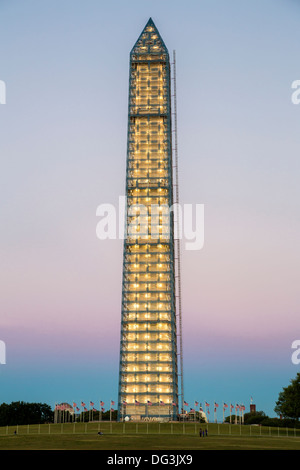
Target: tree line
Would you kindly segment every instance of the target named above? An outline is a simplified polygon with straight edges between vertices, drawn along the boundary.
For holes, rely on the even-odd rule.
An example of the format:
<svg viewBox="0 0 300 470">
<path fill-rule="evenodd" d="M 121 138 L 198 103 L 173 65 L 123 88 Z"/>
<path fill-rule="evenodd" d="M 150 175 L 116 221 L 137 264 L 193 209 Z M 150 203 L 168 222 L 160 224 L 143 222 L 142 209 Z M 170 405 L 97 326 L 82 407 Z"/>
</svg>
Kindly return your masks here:
<svg viewBox="0 0 300 470">
<path fill-rule="evenodd" d="M 253 412 L 245 413 L 243 419 L 243 425 L 256 425 L 272 427 L 280 427 L 287 428 L 285 427 L 294 428 L 300 428 L 300 422 L 292 418 L 284 417 L 278 418 L 271 418 L 262 411 Z M 228 423 L 230 422 L 230 416 L 225 417 L 225 422 Z M 240 421 L 240 416 L 237 416 L 237 425 Z"/>
<path fill-rule="evenodd" d="M 12 402 L 11 404 L 2 403 L 0 406 L 0 426 L 26 425 L 29 424 L 41 424 L 53 422 L 53 412 L 50 406 L 44 403 L 29 403 L 21 401 L 16 402 Z"/>
<path fill-rule="evenodd" d="M 249 425 L 256 424 L 264 426 L 291 427 L 300 427 L 300 373 L 297 373 L 296 378 L 291 380 L 289 385 L 280 392 L 274 410 L 281 418 L 270 418 L 262 411 L 245 413 L 244 418 L 244 424 Z M 225 422 L 229 422 L 230 417 L 226 417 Z"/>
<path fill-rule="evenodd" d="M 244 425 L 259 424 L 265 426 L 273 426 L 300 427 L 300 373 L 297 373 L 296 378 L 291 380 L 289 385 L 280 392 L 274 410 L 281 418 L 270 418 L 261 411 L 253 413 L 246 413 L 244 416 Z M 7 426 L 50 423 L 54 423 L 54 413 L 49 405 L 42 403 L 30 403 L 19 401 L 10 404 L 2 403 L 0 406 L 0 426 Z M 93 420 L 110 420 L 108 419 L 116 420 L 117 416 L 116 410 L 110 414 L 110 411 L 105 411 L 100 417 L 98 412 L 94 412 Z M 84 421 L 89 421 L 90 417 L 89 412 L 85 412 L 78 419 Z M 225 421 L 229 420 L 228 416 Z"/>
</svg>

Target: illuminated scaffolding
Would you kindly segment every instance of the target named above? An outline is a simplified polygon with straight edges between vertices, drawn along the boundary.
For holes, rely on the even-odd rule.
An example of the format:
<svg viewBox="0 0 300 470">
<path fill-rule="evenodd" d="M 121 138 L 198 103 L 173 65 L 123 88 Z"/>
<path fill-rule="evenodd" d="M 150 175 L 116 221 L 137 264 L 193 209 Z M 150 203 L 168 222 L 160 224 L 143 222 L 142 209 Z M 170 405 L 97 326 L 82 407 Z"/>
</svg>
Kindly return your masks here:
<svg viewBox="0 0 300 470">
<path fill-rule="evenodd" d="M 173 213 L 165 210 L 173 205 L 172 127 L 171 110 L 171 71 L 168 51 L 151 17 L 130 53 L 128 136 L 126 180 L 126 195 L 127 199 L 123 262 L 122 304 L 118 408 L 118 420 L 128 416 L 132 419 L 176 419 L 180 408 L 178 386 L 176 298 L 174 223 Z"/>
</svg>

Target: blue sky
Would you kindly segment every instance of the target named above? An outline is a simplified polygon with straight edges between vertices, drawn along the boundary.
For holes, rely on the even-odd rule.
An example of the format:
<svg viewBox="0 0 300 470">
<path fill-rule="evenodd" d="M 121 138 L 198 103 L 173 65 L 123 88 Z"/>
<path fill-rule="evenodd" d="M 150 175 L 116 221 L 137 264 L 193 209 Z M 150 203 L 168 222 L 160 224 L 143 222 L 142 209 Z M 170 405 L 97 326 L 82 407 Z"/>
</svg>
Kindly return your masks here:
<svg viewBox="0 0 300 470">
<path fill-rule="evenodd" d="M 300 107 L 291 102 L 292 82 L 300 78 L 298 58 L 300 3 L 294 0 L 230 1 L 155 1 L 149 2 L 44 0 L 10 1 L 0 0 L 0 80 L 6 81 L 7 103 L 0 106 L 1 212 L 0 337 L 7 345 L 7 365 L 0 365 L 0 402 L 17 400 L 55 402 L 77 400 L 106 401 L 117 398 L 121 291 L 122 241 L 116 240 L 99 241 L 96 237 L 96 207 L 102 203 L 117 204 L 125 189 L 129 52 L 151 15 L 171 54 L 176 49 L 177 72 L 180 197 L 182 203 L 205 204 L 205 247 L 197 252 L 182 251 L 182 261 L 185 391 L 187 401 L 243 402 L 248 407 L 251 395 L 259 408 L 271 416 L 279 392 L 300 369 L 291 362 L 291 343 L 300 336 L 299 303 L 299 193 Z"/>
</svg>

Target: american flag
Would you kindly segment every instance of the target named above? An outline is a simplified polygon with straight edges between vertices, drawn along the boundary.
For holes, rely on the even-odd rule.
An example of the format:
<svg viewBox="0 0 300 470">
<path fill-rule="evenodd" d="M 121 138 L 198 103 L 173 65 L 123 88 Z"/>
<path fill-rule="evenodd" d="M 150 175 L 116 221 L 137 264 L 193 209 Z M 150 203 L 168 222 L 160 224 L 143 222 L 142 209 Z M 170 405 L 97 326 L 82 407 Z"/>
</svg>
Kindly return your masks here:
<svg viewBox="0 0 300 470">
<path fill-rule="evenodd" d="M 187 402 L 185 400 L 184 402 L 184 406 L 189 406 Z"/>
<path fill-rule="evenodd" d="M 174 402 L 172 402 L 173 407 L 174 406 L 176 406 L 178 405 Z"/>
<path fill-rule="evenodd" d="M 190 408 L 190 412 L 191 412 L 195 413 L 195 409 L 194 408 Z"/>
<path fill-rule="evenodd" d="M 102 407 L 101 410 L 103 412 L 106 410 Z"/>
<path fill-rule="evenodd" d="M 147 405 L 151 406 L 152 404 L 152 402 L 148 400 L 147 403 Z"/>
<path fill-rule="evenodd" d="M 159 404 L 161 405 L 164 405 L 164 403 L 161 399 Z"/>
<path fill-rule="evenodd" d="M 93 408 L 94 404 L 91 400 L 90 402 L 90 406 L 92 406 Z"/>
<path fill-rule="evenodd" d="M 111 400 L 111 406 L 115 406 L 115 402 Z"/>
<path fill-rule="evenodd" d="M 97 411 L 93 406 L 92 411 L 96 412 Z"/>
<path fill-rule="evenodd" d="M 104 406 L 104 402 L 102 401 L 100 401 L 100 406 L 103 407 Z"/>
<path fill-rule="evenodd" d="M 216 409 L 219 405 L 216 403 L 214 403 L 214 407 L 215 405 Z"/>
<path fill-rule="evenodd" d="M 81 406 L 83 407 L 86 406 L 84 402 L 81 402 Z"/>
<path fill-rule="evenodd" d="M 87 409 L 88 408 L 84 407 L 84 411 L 87 411 Z"/>
<path fill-rule="evenodd" d="M 199 404 L 196 400 L 195 402 L 195 406 L 196 408 Z"/>
<path fill-rule="evenodd" d="M 80 411 L 81 410 L 77 407 L 76 406 L 76 411 Z"/>
<path fill-rule="evenodd" d="M 127 405 L 127 403 L 124 399 L 123 404 L 123 405 Z"/>
<path fill-rule="evenodd" d="M 77 404 L 73 402 L 73 406 L 74 408 L 78 405 Z"/>
<path fill-rule="evenodd" d="M 207 407 L 211 406 L 206 402 L 205 401 L 205 406 Z"/>
<path fill-rule="evenodd" d="M 140 404 L 136 399 L 135 401 L 135 405 L 139 405 Z"/>
<path fill-rule="evenodd" d="M 228 406 L 225 402 L 223 406 L 225 408 L 227 408 Z"/>
</svg>

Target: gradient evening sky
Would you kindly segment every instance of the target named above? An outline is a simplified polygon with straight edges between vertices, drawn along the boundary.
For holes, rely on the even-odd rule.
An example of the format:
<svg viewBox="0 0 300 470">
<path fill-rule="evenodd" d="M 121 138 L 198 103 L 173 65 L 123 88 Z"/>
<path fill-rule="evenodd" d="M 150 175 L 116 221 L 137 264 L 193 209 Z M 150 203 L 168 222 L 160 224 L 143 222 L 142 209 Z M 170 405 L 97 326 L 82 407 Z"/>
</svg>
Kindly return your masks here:
<svg viewBox="0 0 300 470">
<path fill-rule="evenodd" d="M 0 79 L 6 83 L 6 105 L 0 105 L 0 190 L 1 198 L 0 241 L 0 339 L 6 343 L 7 363 L 0 366 L 0 403 L 19 400 L 46 402 L 52 406 L 57 402 L 117 400 L 122 276 L 122 241 L 96 239 L 96 208 L 103 203 L 118 204 L 119 197 L 125 193 L 129 52 L 150 17 L 154 20 L 171 54 L 176 49 L 180 196 L 182 203 L 205 204 L 205 240 L 203 249 L 198 251 L 182 250 L 182 286 L 185 401 L 244 403 L 248 412 L 251 395 L 258 408 L 272 416 L 278 394 L 300 370 L 291 360 L 293 340 L 300 339 L 299 299 L 300 167 L 300 107 L 291 102 L 292 82 L 299 79 L 300 2 L 295 0 L 186 0 L 143 1 L 55 0 L 0 0 Z"/>
</svg>

